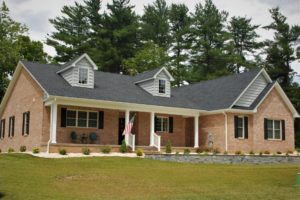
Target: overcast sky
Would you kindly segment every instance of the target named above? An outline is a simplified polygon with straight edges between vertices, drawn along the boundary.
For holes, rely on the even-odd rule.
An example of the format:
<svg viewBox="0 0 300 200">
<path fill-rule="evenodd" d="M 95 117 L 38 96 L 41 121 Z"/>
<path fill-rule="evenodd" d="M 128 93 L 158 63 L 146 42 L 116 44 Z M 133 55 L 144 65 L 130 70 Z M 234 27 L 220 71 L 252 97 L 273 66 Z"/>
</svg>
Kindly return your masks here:
<svg viewBox="0 0 300 200">
<path fill-rule="evenodd" d="M 14 19 L 27 25 L 29 28 L 30 37 L 35 40 L 45 41 L 46 35 L 54 30 L 48 20 L 50 18 L 54 18 L 60 15 L 61 8 L 65 5 L 73 5 L 75 0 L 5 0 L 5 1 L 10 9 L 11 14 Z M 287 17 L 290 24 L 296 24 L 300 25 L 300 0 L 213 0 L 219 9 L 228 11 L 230 16 L 246 16 L 252 18 L 253 24 L 259 24 L 263 26 L 268 24 L 271 22 L 271 18 L 268 9 L 279 6 L 283 14 Z M 185 3 L 189 8 L 192 13 L 196 4 L 205 0 L 166 0 L 168 4 L 175 3 Z M 131 4 L 135 6 L 136 13 L 142 14 L 144 5 L 151 3 L 155 0 L 131 0 Z M 271 38 L 273 37 L 272 33 L 266 31 L 260 28 L 258 32 L 262 38 Z M 45 49 L 51 56 L 55 55 L 55 50 L 51 47 L 45 45 Z M 300 63 L 293 63 L 293 67 L 300 75 Z M 110 0 L 103 0 L 104 7 Z M 77 0 L 77 2 L 83 2 L 83 0 Z"/>
</svg>

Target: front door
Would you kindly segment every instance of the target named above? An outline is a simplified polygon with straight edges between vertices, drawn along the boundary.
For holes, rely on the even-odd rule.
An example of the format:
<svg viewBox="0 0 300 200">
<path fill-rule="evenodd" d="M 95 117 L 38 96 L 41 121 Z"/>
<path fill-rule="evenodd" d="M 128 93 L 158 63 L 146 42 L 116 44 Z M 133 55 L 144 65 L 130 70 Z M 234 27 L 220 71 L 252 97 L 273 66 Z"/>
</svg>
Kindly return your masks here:
<svg viewBox="0 0 300 200">
<path fill-rule="evenodd" d="M 125 135 L 124 137 L 123 132 L 125 128 L 125 118 L 119 118 L 119 133 L 118 144 L 121 145 L 123 140 L 125 139 Z"/>
</svg>

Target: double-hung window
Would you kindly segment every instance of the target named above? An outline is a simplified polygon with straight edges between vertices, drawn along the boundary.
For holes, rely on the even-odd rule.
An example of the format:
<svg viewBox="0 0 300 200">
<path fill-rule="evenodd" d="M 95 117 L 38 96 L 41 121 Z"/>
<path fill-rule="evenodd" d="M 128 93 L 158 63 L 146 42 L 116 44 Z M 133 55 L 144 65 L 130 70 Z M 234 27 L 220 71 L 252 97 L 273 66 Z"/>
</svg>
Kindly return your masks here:
<svg viewBox="0 0 300 200">
<path fill-rule="evenodd" d="M 2 119 L 0 122 L 0 137 L 2 140 L 5 136 L 5 119 Z"/>
<path fill-rule="evenodd" d="M 9 118 L 9 128 L 8 137 L 14 137 L 15 123 L 15 117 L 13 116 Z"/>
<path fill-rule="evenodd" d="M 30 112 L 28 111 L 29 112 L 24 112 L 23 115 L 22 132 L 22 135 L 29 135 L 30 121 Z"/>
<path fill-rule="evenodd" d="M 161 132 L 169 132 L 169 119 L 168 117 L 158 116 L 156 117 L 156 121 L 155 125 L 156 131 Z"/>
<path fill-rule="evenodd" d="M 89 128 L 97 128 L 98 126 L 98 112 L 89 111 L 73 110 L 67 110 L 66 115 L 66 124 L 68 127 L 72 127 Z"/>
<path fill-rule="evenodd" d="M 274 120 L 266 119 L 267 139 L 272 139 L 279 140 L 281 139 L 282 129 L 282 121 L 280 120 Z"/>
<path fill-rule="evenodd" d="M 166 81 L 164 80 L 159 80 L 159 93 L 164 94 L 166 93 Z"/>
<path fill-rule="evenodd" d="M 79 84 L 83 84 L 83 85 L 88 83 L 88 69 L 86 68 L 79 68 Z"/>
<path fill-rule="evenodd" d="M 244 116 L 235 116 L 234 118 L 235 134 L 235 138 L 242 139 L 247 139 L 248 137 L 248 117 Z"/>
</svg>

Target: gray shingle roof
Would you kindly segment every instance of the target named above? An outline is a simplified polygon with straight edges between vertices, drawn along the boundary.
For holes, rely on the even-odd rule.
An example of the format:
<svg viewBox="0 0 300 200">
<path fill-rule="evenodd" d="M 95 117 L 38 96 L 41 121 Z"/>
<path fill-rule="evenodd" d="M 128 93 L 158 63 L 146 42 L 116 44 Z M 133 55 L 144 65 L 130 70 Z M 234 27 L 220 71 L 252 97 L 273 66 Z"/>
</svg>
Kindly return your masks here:
<svg viewBox="0 0 300 200">
<path fill-rule="evenodd" d="M 73 87 L 68 83 L 59 75 L 56 72 L 62 68 L 62 66 L 56 65 L 32 63 L 34 62 L 21 61 L 24 65 L 47 92 L 49 95 L 58 96 L 104 100 L 133 103 L 151 105 L 185 108 L 204 110 L 212 110 L 229 108 L 234 101 L 256 76 L 260 70 L 253 70 L 249 72 L 222 77 L 214 80 L 206 81 L 178 88 L 172 88 L 171 98 L 153 96 L 135 84 L 137 78 L 129 76 L 98 71 L 95 71 L 95 85 L 94 89 L 78 87 Z M 151 73 L 155 74 L 153 69 Z"/>
<path fill-rule="evenodd" d="M 143 72 L 144 73 L 140 73 L 133 77 L 134 81 L 137 82 L 144 80 L 153 78 L 155 74 L 161 70 L 163 68 L 157 68 L 152 70 L 151 70 Z"/>
</svg>

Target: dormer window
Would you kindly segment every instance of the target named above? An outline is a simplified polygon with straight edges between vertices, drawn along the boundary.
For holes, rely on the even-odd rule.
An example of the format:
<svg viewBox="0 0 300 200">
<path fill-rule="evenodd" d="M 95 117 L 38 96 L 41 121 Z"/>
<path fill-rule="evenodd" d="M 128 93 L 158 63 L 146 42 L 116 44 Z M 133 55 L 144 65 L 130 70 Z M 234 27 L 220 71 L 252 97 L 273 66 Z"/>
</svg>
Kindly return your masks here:
<svg viewBox="0 0 300 200">
<path fill-rule="evenodd" d="M 79 84 L 87 84 L 88 82 L 88 69 L 84 68 L 79 68 Z"/>
<path fill-rule="evenodd" d="M 164 94 L 165 94 L 166 90 L 166 81 L 164 80 L 159 80 L 159 93 Z"/>
</svg>

